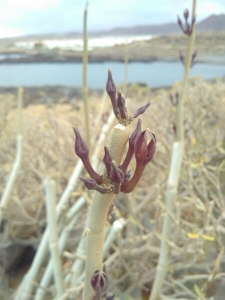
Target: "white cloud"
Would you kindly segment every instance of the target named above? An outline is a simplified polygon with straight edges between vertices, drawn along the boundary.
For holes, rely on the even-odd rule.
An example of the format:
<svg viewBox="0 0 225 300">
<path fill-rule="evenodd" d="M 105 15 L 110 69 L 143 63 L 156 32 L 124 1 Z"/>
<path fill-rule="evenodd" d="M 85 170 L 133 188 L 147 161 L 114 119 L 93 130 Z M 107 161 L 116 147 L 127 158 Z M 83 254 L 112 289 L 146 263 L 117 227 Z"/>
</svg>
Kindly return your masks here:
<svg viewBox="0 0 225 300">
<path fill-rule="evenodd" d="M 217 3 L 219 2 L 207 1 L 199 1 L 197 4 L 197 14 L 202 16 L 206 16 L 210 14 L 220 14 L 225 12 L 225 3 L 223 4 Z"/>
<path fill-rule="evenodd" d="M 23 32 L 19 30 L 4 26 L 0 26 L 0 38 L 11 37 L 20 36 L 18 35 L 23 35 Z"/>
<path fill-rule="evenodd" d="M 4 31 L 2 28 L 1 32 L 9 32 L 10 27 L 12 28 L 11 33 L 21 30 L 26 34 L 56 32 L 81 31 L 83 22 L 83 12 L 86 0 L 0 0 L 0 25 L 5 26 Z M 145 24 L 160 24 L 170 22 L 176 22 L 177 15 L 182 15 L 183 11 L 187 8 L 191 11 L 192 0 L 169 0 L 171 1 L 161 0 L 154 1 L 146 0 L 88 0 L 89 4 L 88 13 L 88 30 L 101 30 L 124 26 L 131 26 Z M 199 0 L 197 3 L 197 23 L 211 14 L 220 14 L 225 12 L 225 0 Z"/>
<path fill-rule="evenodd" d="M 14 9 L 25 10 L 32 10 L 30 11 L 36 10 L 40 10 L 51 7 L 52 5 L 56 5 L 60 3 L 61 0 L 16 0 L 1 0 L 1 6 L 4 5 L 2 6 L 8 7 L 14 10 Z"/>
</svg>

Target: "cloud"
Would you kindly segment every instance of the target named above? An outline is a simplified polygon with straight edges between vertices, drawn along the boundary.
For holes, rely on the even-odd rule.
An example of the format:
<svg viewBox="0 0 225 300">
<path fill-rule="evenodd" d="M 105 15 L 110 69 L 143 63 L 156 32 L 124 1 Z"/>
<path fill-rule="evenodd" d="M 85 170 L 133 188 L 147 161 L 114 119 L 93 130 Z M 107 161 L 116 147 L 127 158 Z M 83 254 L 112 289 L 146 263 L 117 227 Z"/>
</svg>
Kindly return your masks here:
<svg viewBox="0 0 225 300">
<path fill-rule="evenodd" d="M 0 25 L 0 38 L 12 37 L 19 36 L 23 34 L 23 31 L 12 28 L 11 27 L 3 26 Z"/>
<path fill-rule="evenodd" d="M 27 34 L 32 34 L 57 32 L 82 31 L 83 21 L 83 13 L 86 1 L 84 0 L 1 0 L 0 19 L 0 23 L 3 27 Z M 188 8 L 191 10 L 192 0 L 159 0 L 155 1 L 143 0 L 89 0 L 88 15 L 88 30 L 107 30 L 115 27 L 130 26 L 150 24 L 159 24 L 171 22 L 176 22 L 177 15 L 182 15 L 184 9 Z M 197 2 L 197 22 L 211 14 L 219 14 L 225 12 L 225 4 L 224 0 L 205 0 Z"/>
<path fill-rule="evenodd" d="M 33 11 L 45 9 L 49 8 L 52 6 L 59 4 L 62 1 L 60 0 L 17 0 L 19 1 L 11 0 L 1 0 L 1 6 L 11 9 L 15 9 L 21 11 L 26 11 L 28 10 Z"/>
<path fill-rule="evenodd" d="M 197 9 L 198 15 L 203 16 L 210 14 L 221 14 L 222 12 L 225 13 L 225 3 L 223 0 L 221 3 L 218 1 L 199 1 L 199 3 L 197 3 Z"/>
</svg>

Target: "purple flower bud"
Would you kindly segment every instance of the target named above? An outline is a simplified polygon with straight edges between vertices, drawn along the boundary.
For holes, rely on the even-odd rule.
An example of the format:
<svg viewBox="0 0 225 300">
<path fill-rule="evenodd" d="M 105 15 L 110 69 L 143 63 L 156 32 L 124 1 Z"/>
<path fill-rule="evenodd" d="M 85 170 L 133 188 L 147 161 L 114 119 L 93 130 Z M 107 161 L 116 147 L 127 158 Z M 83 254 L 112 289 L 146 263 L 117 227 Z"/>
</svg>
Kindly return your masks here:
<svg viewBox="0 0 225 300">
<path fill-rule="evenodd" d="M 136 166 L 135 171 L 133 176 L 130 180 L 126 181 L 123 182 L 121 186 L 121 191 L 124 193 L 128 193 L 132 192 L 139 181 L 146 166 L 152 159 L 154 155 L 156 146 L 156 139 L 154 134 L 152 133 L 147 129 L 148 130 L 143 131 L 137 140 L 135 144 L 135 148 L 134 150 L 136 161 Z M 151 139 L 149 143 L 147 143 L 148 134 L 149 136 L 150 135 Z"/>
<path fill-rule="evenodd" d="M 151 139 L 147 147 L 147 155 L 146 160 L 147 158 L 147 163 L 148 163 L 153 159 L 156 147 L 156 138 L 154 134 L 149 131 L 149 136 L 150 134 Z"/>
<path fill-rule="evenodd" d="M 147 104 L 139 108 L 132 116 L 134 118 L 138 117 L 141 113 L 142 115 L 150 105 L 152 103 L 148 102 Z"/>
<path fill-rule="evenodd" d="M 102 297 L 103 293 L 106 288 L 107 280 L 108 282 L 108 277 L 106 273 L 107 272 L 101 271 L 96 270 L 93 275 L 91 279 L 91 283 L 93 290 L 94 288 L 95 294 L 95 298 L 93 299 L 102 299 Z"/>
<path fill-rule="evenodd" d="M 178 15 L 177 17 L 177 21 L 178 25 L 182 28 L 182 21 Z"/>
<path fill-rule="evenodd" d="M 112 77 L 112 73 L 111 70 L 108 70 L 108 79 L 106 85 L 106 90 L 109 96 L 111 97 L 111 96 L 115 98 L 116 98 L 116 87 Z"/>
<path fill-rule="evenodd" d="M 184 31 L 185 34 L 189 36 L 192 34 L 192 28 L 188 22 L 186 25 L 186 27 Z"/>
<path fill-rule="evenodd" d="M 124 175 L 125 175 L 121 168 L 116 165 L 114 161 L 112 163 L 112 169 L 110 174 L 110 178 L 109 179 L 113 182 L 114 186 L 113 191 L 114 194 L 118 194 L 120 191 L 120 186 L 124 179 Z"/>
<path fill-rule="evenodd" d="M 191 35 L 193 30 L 193 26 L 195 22 L 195 17 L 193 17 L 191 23 L 188 22 L 189 15 L 189 11 L 190 10 L 186 9 L 183 14 L 185 22 L 185 24 L 183 25 L 181 20 L 178 15 L 178 19 L 177 22 L 184 34 L 188 35 L 189 36 Z"/>
<path fill-rule="evenodd" d="M 108 70 L 108 77 L 106 85 L 106 90 L 111 100 L 112 105 L 114 113 L 116 117 L 119 115 L 119 110 L 117 106 L 116 93 L 116 87 L 112 77 L 112 73 L 111 70 Z"/>
<path fill-rule="evenodd" d="M 132 134 L 131 135 L 129 139 L 129 145 L 133 150 L 134 148 L 134 146 L 137 139 L 140 136 L 141 132 L 141 127 L 142 121 L 139 117 L 136 127 L 136 128 Z"/>
<path fill-rule="evenodd" d="M 82 138 L 77 128 L 73 127 L 74 132 L 76 137 L 75 144 L 75 152 L 79 158 L 80 157 L 83 161 L 83 159 L 87 159 L 89 154 L 89 150 L 87 145 L 83 139 Z"/>
<path fill-rule="evenodd" d="M 139 164 L 144 164 L 146 159 L 147 153 L 147 130 L 146 130 L 141 133 L 136 141 L 135 146 L 135 150 L 134 148 L 135 157 L 138 165 Z"/>
<path fill-rule="evenodd" d="M 124 179 L 124 173 L 121 169 L 121 168 L 116 165 L 114 161 L 112 163 L 112 169 L 110 174 L 110 178 L 109 179 L 114 183 L 122 183 Z"/>
<path fill-rule="evenodd" d="M 80 159 L 81 159 L 87 171 L 91 178 L 95 179 L 95 180 L 98 184 L 102 184 L 103 181 L 102 176 L 95 172 L 89 160 L 88 154 L 89 156 L 89 151 L 87 146 L 85 142 L 82 138 L 77 128 L 74 127 L 74 132 L 76 136 L 75 147 L 75 152 Z"/>
<path fill-rule="evenodd" d="M 147 129 L 144 131 L 143 131 L 137 140 L 135 144 L 135 148 L 134 151 L 137 163 L 138 164 L 145 164 L 145 165 L 151 161 L 154 155 L 156 146 L 156 139 L 154 134 L 152 133 Z M 148 145 L 147 143 L 147 140 L 148 134 L 151 138 L 151 139 Z"/>
<path fill-rule="evenodd" d="M 118 91 L 117 104 L 118 110 L 119 108 L 120 115 L 122 119 L 127 119 L 127 111 L 125 105 L 125 101 L 123 97 L 122 96 L 121 91 Z"/>
<path fill-rule="evenodd" d="M 92 179 L 87 179 L 83 177 L 79 177 L 81 181 L 83 181 L 86 187 L 90 190 L 95 190 L 101 193 L 102 194 L 106 194 L 107 192 L 107 190 L 100 186 L 99 186 L 95 180 L 91 178 Z"/>
<path fill-rule="evenodd" d="M 189 10 L 187 9 L 185 9 L 183 14 L 186 21 L 186 23 L 189 17 Z"/>
<path fill-rule="evenodd" d="M 95 189 L 97 185 L 96 181 L 95 180 L 90 178 L 91 179 L 86 179 L 86 178 L 79 176 L 81 177 L 79 177 L 81 181 L 83 181 L 86 187 L 90 190 L 95 190 Z"/>
<path fill-rule="evenodd" d="M 122 169 L 124 173 L 125 173 L 131 160 L 133 156 L 134 151 L 134 147 L 136 139 L 138 138 L 141 133 L 141 119 L 139 119 L 137 123 L 136 129 L 134 131 L 131 135 L 129 139 L 129 146 L 128 151 L 126 155 L 125 159 L 122 165 Z"/>
<path fill-rule="evenodd" d="M 105 153 L 103 159 L 103 163 L 105 164 L 107 172 L 108 177 L 109 177 L 111 172 L 112 166 L 112 158 L 110 154 L 107 146 L 104 147 Z"/>
</svg>

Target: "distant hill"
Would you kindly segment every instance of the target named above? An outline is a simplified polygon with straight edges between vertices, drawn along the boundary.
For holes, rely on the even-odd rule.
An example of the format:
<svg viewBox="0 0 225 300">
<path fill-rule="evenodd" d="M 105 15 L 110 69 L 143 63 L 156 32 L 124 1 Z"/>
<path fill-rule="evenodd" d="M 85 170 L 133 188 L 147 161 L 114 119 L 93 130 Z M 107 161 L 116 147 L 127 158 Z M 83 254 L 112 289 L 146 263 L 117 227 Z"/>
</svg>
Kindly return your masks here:
<svg viewBox="0 0 225 300">
<path fill-rule="evenodd" d="M 142 25 L 130 27 L 120 27 L 114 28 L 110 30 L 104 31 L 92 31 L 89 28 L 89 36 L 105 36 L 126 35 L 130 36 L 135 35 L 164 35 L 182 33 L 177 23 L 175 21 L 174 23 L 170 23 L 159 25 Z M 200 22 L 197 22 L 196 28 L 198 32 L 225 32 L 225 14 L 218 15 L 212 15 Z M 20 36 L 12 39 L 15 40 L 21 40 L 25 39 L 29 40 L 38 39 L 65 39 L 79 37 L 83 36 L 81 32 L 70 32 L 66 33 L 54 33 L 34 35 Z M 5 40 L 11 39 L 13 38 L 5 38 Z"/>
<path fill-rule="evenodd" d="M 179 33 L 180 29 L 177 23 L 166 23 L 168 24 L 156 25 L 145 25 L 141 26 L 125 27 L 120 27 L 107 31 L 95 33 L 91 33 L 93 34 L 104 35 L 153 35 L 158 34 L 162 35 Z M 208 17 L 202 21 L 198 23 L 197 22 L 196 28 L 198 32 L 213 31 L 220 32 L 225 31 L 225 14 L 220 14 L 222 15 L 212 15 Z"/>
<path fill-rule="evenodd" d="M 213 14 L 204 20 L 198 23 L 196 27 L 198 31 L 213 31 L 220 32 L 225 31 L 225 14 L 215 15 Z"/>
<path fill-rule="evenodd" d="M 166 34 L 177 33 L 179 32 L 179 28 L 177 24 L 175 23 L 166 23 L 168 24 L 158 25 L 144 25 L 129 27 L 122 27 L 114 28 L 110 30 L 104 32 L 100 32 L 96 34 L 100 35 L 139 35 Z"/>
</svg>

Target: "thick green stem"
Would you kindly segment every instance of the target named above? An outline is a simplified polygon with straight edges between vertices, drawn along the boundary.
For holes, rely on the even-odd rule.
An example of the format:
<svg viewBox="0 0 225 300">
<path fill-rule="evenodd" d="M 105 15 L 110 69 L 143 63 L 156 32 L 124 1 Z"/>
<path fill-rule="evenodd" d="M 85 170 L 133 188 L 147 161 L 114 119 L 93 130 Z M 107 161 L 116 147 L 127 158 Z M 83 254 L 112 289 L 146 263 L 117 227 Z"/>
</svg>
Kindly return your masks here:
<svg viewBox="0 0 225 300">
<path fill-rule="evenodd" d="M 183 118 L 184 120 L 183 113 L 184 107 L 183 103 L 188 79 L 191 65 L 193 51 L 195 36 L 195 24 L 194 22 L 192 30 L 192 34 L 189 36 L 187 46 L 185 60 L 184 73 L 180 92 L 176 111 L 176 126 L 177 136 L 176 136 L 178 141 L 183 141 L 184 139 Z M 195 17 L 196 11 L 196 4 L 197 0 L 193 0 L 192 14 L 192 18 Z"/>
<path fill-rule="evenodd" d="M 87 232 L 86 255 L 85 278 L 85 284 L 83 296 L 83 300 L 93 300 L 94 295 L 94 291 L 91 286 L 91 278 L 96 270 L 102 270 L 103 252 L 103 248 L 105 237 L 105 225 L 107 218 L 108 212 L 114 197 L 113 193 L 103 195 L 95 191 L 93 202 L 91 208 L 88 225 Z M 117 165 L 120 164 L 125 147 L 129 137 L 130 132 L 129 127 L 125 127 L 120 124 L 113 128 L 110 136 L 109 147 L 109 151 L 113 159 Z"/>
<path fill-rule="evenodd" d="M 87 28 L 87 3 L 84 11 L 83 28 L 83 78 L 82 91 L 82 95 L 84 103 L 85 111 L 85 119 L 86 137 L 87 143 L 90 150 L 90 135 L 89 120 L 88 101 L 87 96 L 88 92 L 87 83 L 87 74 L 88 54 L 88 47 Z"/>
<path fill-rule="evenodd" d="M 167 184 L 166 199 L 166 207 L 167 211 L 164 219 L 162 233 L 162 238 L 160 248 L 160 253 L 154 282 L 149 300 L 158 300 L 163 284 L 167 271 L 169 252 L 169 245 L 168 241 L 170 240 L 171 228 L 172 219 L 171 219 L 170 215 L 173 214 L 174 209 L 174 205 L 173 203 L 175 198 L 177 194 L 177 187 L 178 187 L 180 171 L 183 153 L 183 142 L 175 142 L 173 146 L 173 151 L 170 172 Z"/>
<path fill-rule="evenodd" d="M 179 181 L 181 165 L 183 157 L 184 149 L 184 130 L 183 126 L 184 120 L 183 114 L 184 106 L 183 102 L 190 69 L 192 57 L 192 51 L 194 43 L 194 30 L 195 24 L 193 26 L 192 34 L 189 36 L 186 54 L 185 66 L 183 79 L 177 107 L 176 116 L 176 120 L 177 140 L 173 146 L 172 158 L 170 167 L 170 171 L 167 185 L 166 198 L 166 209 L 167 211 L 163 221 L 162 238 L 160 247 L 160 251 L 159 258 L 152 290 L 150 295 L 149 300 L 158 300 L 159 298 L 167 271 L 169 258 L 169 245 L 168 241 L 170 241 L 171 230 L 172 220 L 170 216 L 174 211 L 174 201 L 177 196 L 177 192 Z M 192 14 L 192 18 L 195 17 L 196 7 L 196 0 L 193 0 Z"/>
</svg>

